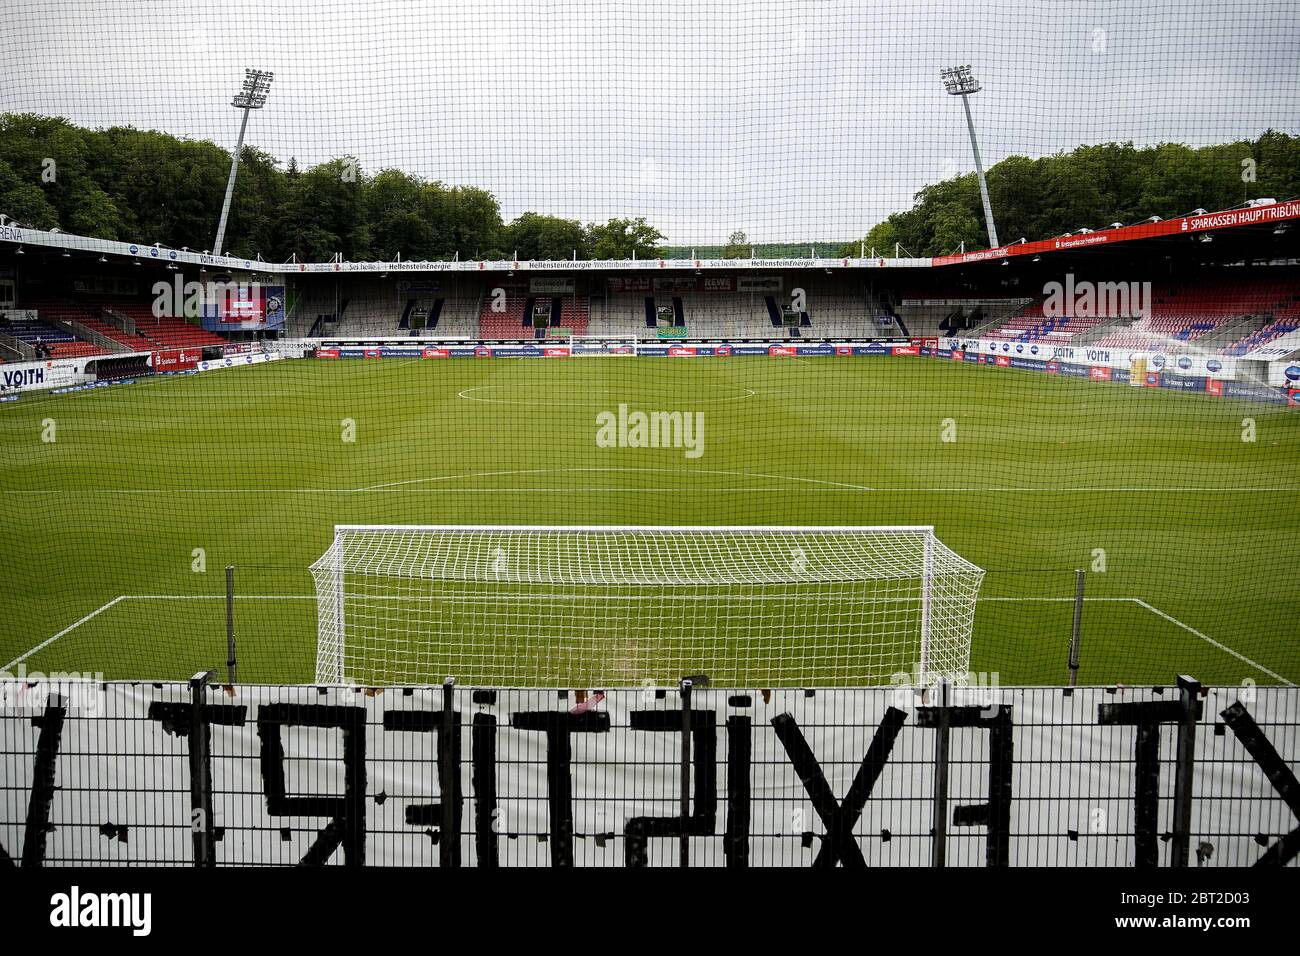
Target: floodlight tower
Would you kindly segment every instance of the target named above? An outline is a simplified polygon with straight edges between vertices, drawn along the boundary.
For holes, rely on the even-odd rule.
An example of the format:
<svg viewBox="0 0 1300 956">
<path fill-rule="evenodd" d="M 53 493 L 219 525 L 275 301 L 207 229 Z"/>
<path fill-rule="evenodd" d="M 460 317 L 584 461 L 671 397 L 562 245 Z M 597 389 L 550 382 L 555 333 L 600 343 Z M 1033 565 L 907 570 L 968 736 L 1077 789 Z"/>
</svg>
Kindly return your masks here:
<svg viewBox="0 0 1300 956">
<path fill-rule="evenodd" d="M 979 92 L 982 88 L 972 74 L 970 64 L 942 69 L 940 74 L 948 94 L 961 97 L 963 104 L 974 156 L 990 246 L 994 249 L 999 245 L 994 218 L 992 212 L 985 176 L 968 99 L 969 95 Z"/>
<path fill-rule="evenodd" d="M 217 232 L 212 251 L 214 255 L 221 255 L 229 211 L 232 200 L 238 165 L 250 111 L 264 106 L 274 74 L 272 72 L 246 69 L 242 88 L 231 101 L 232 106 L 243 110 L 242 120 L 237 143 L 234 151 Z"/>
</svg>

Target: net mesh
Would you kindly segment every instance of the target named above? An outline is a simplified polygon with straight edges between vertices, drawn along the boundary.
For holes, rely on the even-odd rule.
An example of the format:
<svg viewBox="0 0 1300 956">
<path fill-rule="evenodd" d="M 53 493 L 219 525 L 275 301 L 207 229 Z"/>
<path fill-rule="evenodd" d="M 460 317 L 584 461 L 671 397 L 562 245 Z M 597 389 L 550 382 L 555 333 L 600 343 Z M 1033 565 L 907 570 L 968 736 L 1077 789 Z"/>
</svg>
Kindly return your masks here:
<svg viewBox="0 0 1300 956">
<path fill-rule="evenodd" d="M 910 0 L 905 5 L 795 0 L 467 0 L 454 4 L 383 0 L 5 0 L 0 29 L 0 409 L 0 673 L 69 670 L 122 679 L 184 679 L 211 667 L 264 683 L 313 681 L 318 647 L 317 598 L 308 566 L 332 545 L 335 525 L 937 525 L 945 545 L 986 570 L 969 635 L 971 668 L 1006 683 L 1162 683 L 1181 673 L 1219 684 L 1299 682 L 1300 437 L 1300 0 L 1165 0 Z M 755 579 L 720 579 L 727 556 L 639 553 L 652 574 L 605 580 L 621 559 L 511 545 L 511 580 L 403 576 L 424 543 L 392 541 L 349 586 L 418 597 L 405 628 L 393 601 L 368 606 L 377 681 L 480 675 L 671 680 L 696 669 L 746 676 L 742 640 L 700 641 L 722 612 L 733 633 L 753 624 L 764 682 L 881 679 L 886 660 L 839 661 L 836 620 L 895 642 L 904 661 L 919 660 L 916 580 L 874 575 L 873 550 L 844 558 L 859 577 L 835 578 L 838 542 L 822 542 L 817 580 L 759 581 L 763 541 L 741 549 Z M 397 643 L 424 634 L 430 646 L 474 648 L 465 659 L 406 665 Z M 568 662 L 489 643 L 545 628 Z M 250 294 L 199 305 L 184 287 L 221 279 Z M 939 602 L 932 637 L 955 632 Z M 898 569 L 914 557 L 907 543 L 883 562 Z M 637 653 L 601 662 L 620 639 Z M 817 655 L 797 658 L 791 632 Z"/>
<path fill-rule="evenodd" d="M 846 686 L 935 679 L 964 680 L 969 665 L 971 626 L 983 571 L 939 542 L 931 529 L 485 529 L 349 527 L 337 529 L 333 546 L 313 565 L 318 601 L 318 682 L 374 685 L 430 683 L 450 674 L 467 682 L 511 686 L 664 685 L 692 673 L 737 686 Z"/>
</svg>

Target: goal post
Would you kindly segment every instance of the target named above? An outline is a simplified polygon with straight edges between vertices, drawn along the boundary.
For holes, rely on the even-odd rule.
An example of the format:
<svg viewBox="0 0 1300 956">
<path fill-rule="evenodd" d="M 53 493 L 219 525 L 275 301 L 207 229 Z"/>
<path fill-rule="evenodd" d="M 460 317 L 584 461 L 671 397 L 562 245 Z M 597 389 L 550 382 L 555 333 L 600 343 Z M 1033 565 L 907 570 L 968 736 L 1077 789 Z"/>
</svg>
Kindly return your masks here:
<svg viewBox="0 0 1300 956">
<path fill-rule="evenodd" d="M 963 681 L 968 671 L 975 606 L 984 571 L 941 543 L 931 526 L 868 527 L 716 526 L 454 526 L 340 525 L 328 550 L 312 566 L 318 607 L 317 683 L 373 686 L 437 684 L 447 677 L 482 686 L 586 688 L 672 684 L 688 674 L 707 674 L 715 686 L 751 687 L 866 686 L 906 682 Z"/>
</svg>

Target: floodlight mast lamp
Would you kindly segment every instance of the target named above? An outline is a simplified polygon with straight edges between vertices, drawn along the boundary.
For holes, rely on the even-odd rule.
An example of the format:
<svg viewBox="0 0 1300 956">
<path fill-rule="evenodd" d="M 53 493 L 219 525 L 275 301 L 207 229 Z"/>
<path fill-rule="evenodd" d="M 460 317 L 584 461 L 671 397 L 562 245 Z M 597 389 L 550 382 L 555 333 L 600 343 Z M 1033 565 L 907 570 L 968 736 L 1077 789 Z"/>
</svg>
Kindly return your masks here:
<svg viewBox="0 0 1300 956">
<path fill-rule="evenodd" d="M 995 248 L 999 246 L 994 218 L 992 212 L 985 176 L 968 99 L 969 96 L 980 91 L 981 87 L 972 74 L 970 65 L 943 68 L 940 72 L 947 94 L 961 97 L 964 109 L 974 156 L 990 247 Z"/>
<path fill-rule="evenodd" d="M 237 142 L 233 155 L 217 232 L 213 247 L 213 254 L 222 255 L 223 246 L 229 211 L 233 195 L 239 161 L 250 111 L 264 106 L 274 74 L 272 72 L 246 69 L 243 86 L 231 101 L 232 106 L 243 110 L 241 125 Z"/>
</svg>

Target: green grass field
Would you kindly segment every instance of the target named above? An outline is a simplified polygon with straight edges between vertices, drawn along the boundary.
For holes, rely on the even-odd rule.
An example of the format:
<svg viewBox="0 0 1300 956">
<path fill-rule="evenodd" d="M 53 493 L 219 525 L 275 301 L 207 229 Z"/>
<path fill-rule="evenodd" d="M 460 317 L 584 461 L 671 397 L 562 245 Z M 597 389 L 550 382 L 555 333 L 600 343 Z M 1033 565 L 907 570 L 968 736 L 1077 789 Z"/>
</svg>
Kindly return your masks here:
<svg viewBox="0 0 1300 956">
<path fill-rule="evenodd" d="M 314 667 L 316 614 L 308 565 L 326 550 L 338 523 L 591 524 L 934 524 L 943 543 L 988 571 L 978 607 L 971 667 L 1006 684 L 1065 682 L 1075 568 L 1088 569 L 1080 682 L 1168 682 L 1181 672 L 1215 683 L 1299 681 L 1300 417 L 1285 408 L 918 359 L 760 359 L 656 358 L 292 361 L 60 396 L 30 395 L 0 408 L 0 498 L 7 532 L 0 560 L 0 661 L 35 671 L 91 671 L 110 677 L 185 678 L 225 659 L 224 566 L 236 565 L 240 681 L 311 681 Z M 634 409 L 704 412 L 703 454 L 688 459 L 682 449 L 598 448 L 595 416 L 622 403 Z M 1242 441 L 1245 418 L 1254 419 L 1255 441 Z"/>
</svg>

